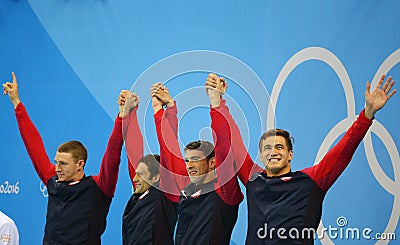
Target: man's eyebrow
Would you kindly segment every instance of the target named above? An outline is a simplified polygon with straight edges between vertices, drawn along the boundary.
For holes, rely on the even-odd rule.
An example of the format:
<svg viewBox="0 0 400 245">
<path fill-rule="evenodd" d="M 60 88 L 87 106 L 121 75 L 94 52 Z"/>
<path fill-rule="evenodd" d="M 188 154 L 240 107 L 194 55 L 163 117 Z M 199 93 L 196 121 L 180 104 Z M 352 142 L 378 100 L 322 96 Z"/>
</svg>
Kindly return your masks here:
<svg viewBox="0 0 400 245">
<path fill-rule="evenodd" d="M 264 148 L 268 146 L 286 146 L 284 144 L 280 143 L 276 144 L 272 145 L 274 144 L 268 144 L 264 145 L 263 149 Z"/>
</svg>

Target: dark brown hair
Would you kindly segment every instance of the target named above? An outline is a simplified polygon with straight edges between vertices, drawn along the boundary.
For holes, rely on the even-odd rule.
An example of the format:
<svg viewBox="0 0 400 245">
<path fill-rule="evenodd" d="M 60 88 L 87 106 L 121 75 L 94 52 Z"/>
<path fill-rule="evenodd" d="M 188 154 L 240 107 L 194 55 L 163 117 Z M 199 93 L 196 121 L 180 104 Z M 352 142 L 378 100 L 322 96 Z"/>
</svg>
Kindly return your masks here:
<svg viewBox="0 0 400 245">
<path fill-rule="evenodd" d="M 263 139 L 264 141 L 267 137 L 274 136 L 281 136 L 285 138 L 286 145 L 289 151 L 293 150 L 293 146 L 292 142 L 294 142 L 294 138 L 292 137 L 288 131 L 281 129 L 271 129 L 267 131 L 261 136 L 259 143 L 259 148 L 260 152 L 262 151 L 262 147 Z"/>
<path fill-rule="evenodd" d="M 138 163 L 143 163 L 147 166 L 150 173 L 150 178 L 151 178 L 159 174 L 160 156 L 157 154 L 149 154 L 144 156 L 138 160 Z"/>
<path fill-rule="evenodd" d="M 207 161 L 214 157 L 215 157 L 214 147 L 213 144 L 208 141 L 207 141 L 197 140 L 199 141 L 194 141 L 187 144 L 184 150 L 185 150 L 185 153 L 188 150 L 198 150 L 202 152 L 205 156 L 207 160 Z"/>
</svg>

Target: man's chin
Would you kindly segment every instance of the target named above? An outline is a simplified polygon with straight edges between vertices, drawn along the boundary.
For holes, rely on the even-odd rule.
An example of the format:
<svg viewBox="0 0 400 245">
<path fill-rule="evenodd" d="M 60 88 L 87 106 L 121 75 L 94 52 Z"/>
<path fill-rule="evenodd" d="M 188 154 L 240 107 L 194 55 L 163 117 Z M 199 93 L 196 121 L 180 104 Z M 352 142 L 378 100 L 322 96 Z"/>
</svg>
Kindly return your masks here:
<svg viewBox="0 0 400 245">
<path fill-rule="evenodd" d="M 189 176 L 191 183 L 197 184 L 201 181 L 201 177 L 199 176 Z"/>
<path fill-rule="evenodd" d="M 282 168 L 278 166 L 271 166 L 271 164 L 267 164 L 265 167 L 266 171 L 267 169 L 269 173 L 270 171 L 270 173 L 275 175 L 280 173 L 282 170 Z"/>
</svg>

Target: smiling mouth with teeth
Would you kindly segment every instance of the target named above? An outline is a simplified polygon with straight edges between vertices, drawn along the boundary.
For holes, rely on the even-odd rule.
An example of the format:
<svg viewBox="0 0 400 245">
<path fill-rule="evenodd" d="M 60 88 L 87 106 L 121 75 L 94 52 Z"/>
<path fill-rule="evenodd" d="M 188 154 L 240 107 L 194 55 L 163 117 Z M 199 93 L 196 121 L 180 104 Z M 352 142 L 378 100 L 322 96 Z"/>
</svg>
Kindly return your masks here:
<svg viewBox="0 0 400 245">
<path fill-rule="evenodd" d="M 277 162 L 281 159 L 274 158 L 272 158 L 267 161 L 271 162 Z"/>
</svg>

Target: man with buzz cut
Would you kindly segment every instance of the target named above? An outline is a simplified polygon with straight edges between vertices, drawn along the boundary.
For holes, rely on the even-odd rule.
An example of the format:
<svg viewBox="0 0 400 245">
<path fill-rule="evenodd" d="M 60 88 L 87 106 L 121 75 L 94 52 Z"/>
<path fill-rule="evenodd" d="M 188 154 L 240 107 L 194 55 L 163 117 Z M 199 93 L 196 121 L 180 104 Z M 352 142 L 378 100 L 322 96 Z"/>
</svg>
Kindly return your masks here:
<svg viewBox="0 0 400 245">
<path fill-rule="evenodd" d="M 155 83 L 151 90 L 152 102 L 157 133 L 161 154 L 165 155 L 164 159 L 166 168 L 173 173 L 175 183 L 180 191 L 179 214 L 175 240 L 175 244 L 180 245 L 198 244 L 225 245 L 230 244 L 231 233 L 237 221 L 239 205 L 243 198 L 235 172 L 223 166 L 233 165 L 233 158 L 225 154 L 226 150 L 220 148 L 225 147 L 229 148 L 229 145 L 219 145 L 214 148 L 213 144 L 207 141 L 200 140 L 191 142 L 184 148 L 185 158 L 183 159 L 181 155 L 177 138 L 178 132 L 178 121 L 176 117 L 176 104 L 165 87 L 160 83 Z"/>
<path fill-rule="evenodd" d="M 48 201 L 45 230 L 43 241 L 43 245 L 58 244 L 101 244 L 101 237 L 106 227 L 106 219 L 116 186 L 123 142 L 122 131 L 122 118 L 125 114 L 123 106 L 119 107 L 119 115 L 115 120 L 114 127 L 108 142 L 107 148 L 100 167 L 100 173 L 95 176 L 86 176 L 84 169 L 87 158 L 87 150 L 81 142 L 74 140 L 63 143 L 58 147 L 53 164 L 47 155 L 40 134 L 30 119 L 26 110 L 19 97 L 16 75 L 12 73 L 13 81 L 3 84 L 4 93 L 8 95 L 14 107 L 20 133 L 30 158 L 39 177 L 47 187 L 48 193 Z"/>
<path fill-rule="evenodd" d="M 390 76 L 384 84 L 385 76 L 382 76 L 376 88 L 371 93 L 369 81 L 367 82 L 365 94 L 365 107 L 356 120 L 336 145 L 331 148 L 317 165 L 295 172 L 291 171 L 291 161 L 293 157 L 293 151 L 291 137 L 287 131 L 280 129 L 270 129 L 262 135 L 259 144 L 260 159 L 264 165 L 264 170 L 253 162 L 244 146 L 238 127 L 230 114 L 229 110 L 221 96 L 226 91 L 227 85 L 224 79 L 213 74 L 209 74 L 206 81 L 206 85 L 212 109 L 211 114 L 212 120 L 218 122 L 219 127 L 213 128 L 219 136 L 218 143 L 231 145 L 236 165 L 230 166 L 239 170 L 238 175 L 246 188 L 248 212 L 248 225 L 246 243 L 250 245 L 263 244 L 314 244 L 314 233 L 308 231 L 316 231 L 322 215 L 322 204 L 326 194 L 329 189 L 348 165 L 356 149 L 371 125 L 376 112 L 381 109 L 396 91 L 391 91 L 394 83 Z M 227 130 L 228 134 L 221 134 Z"/>
</svg>

